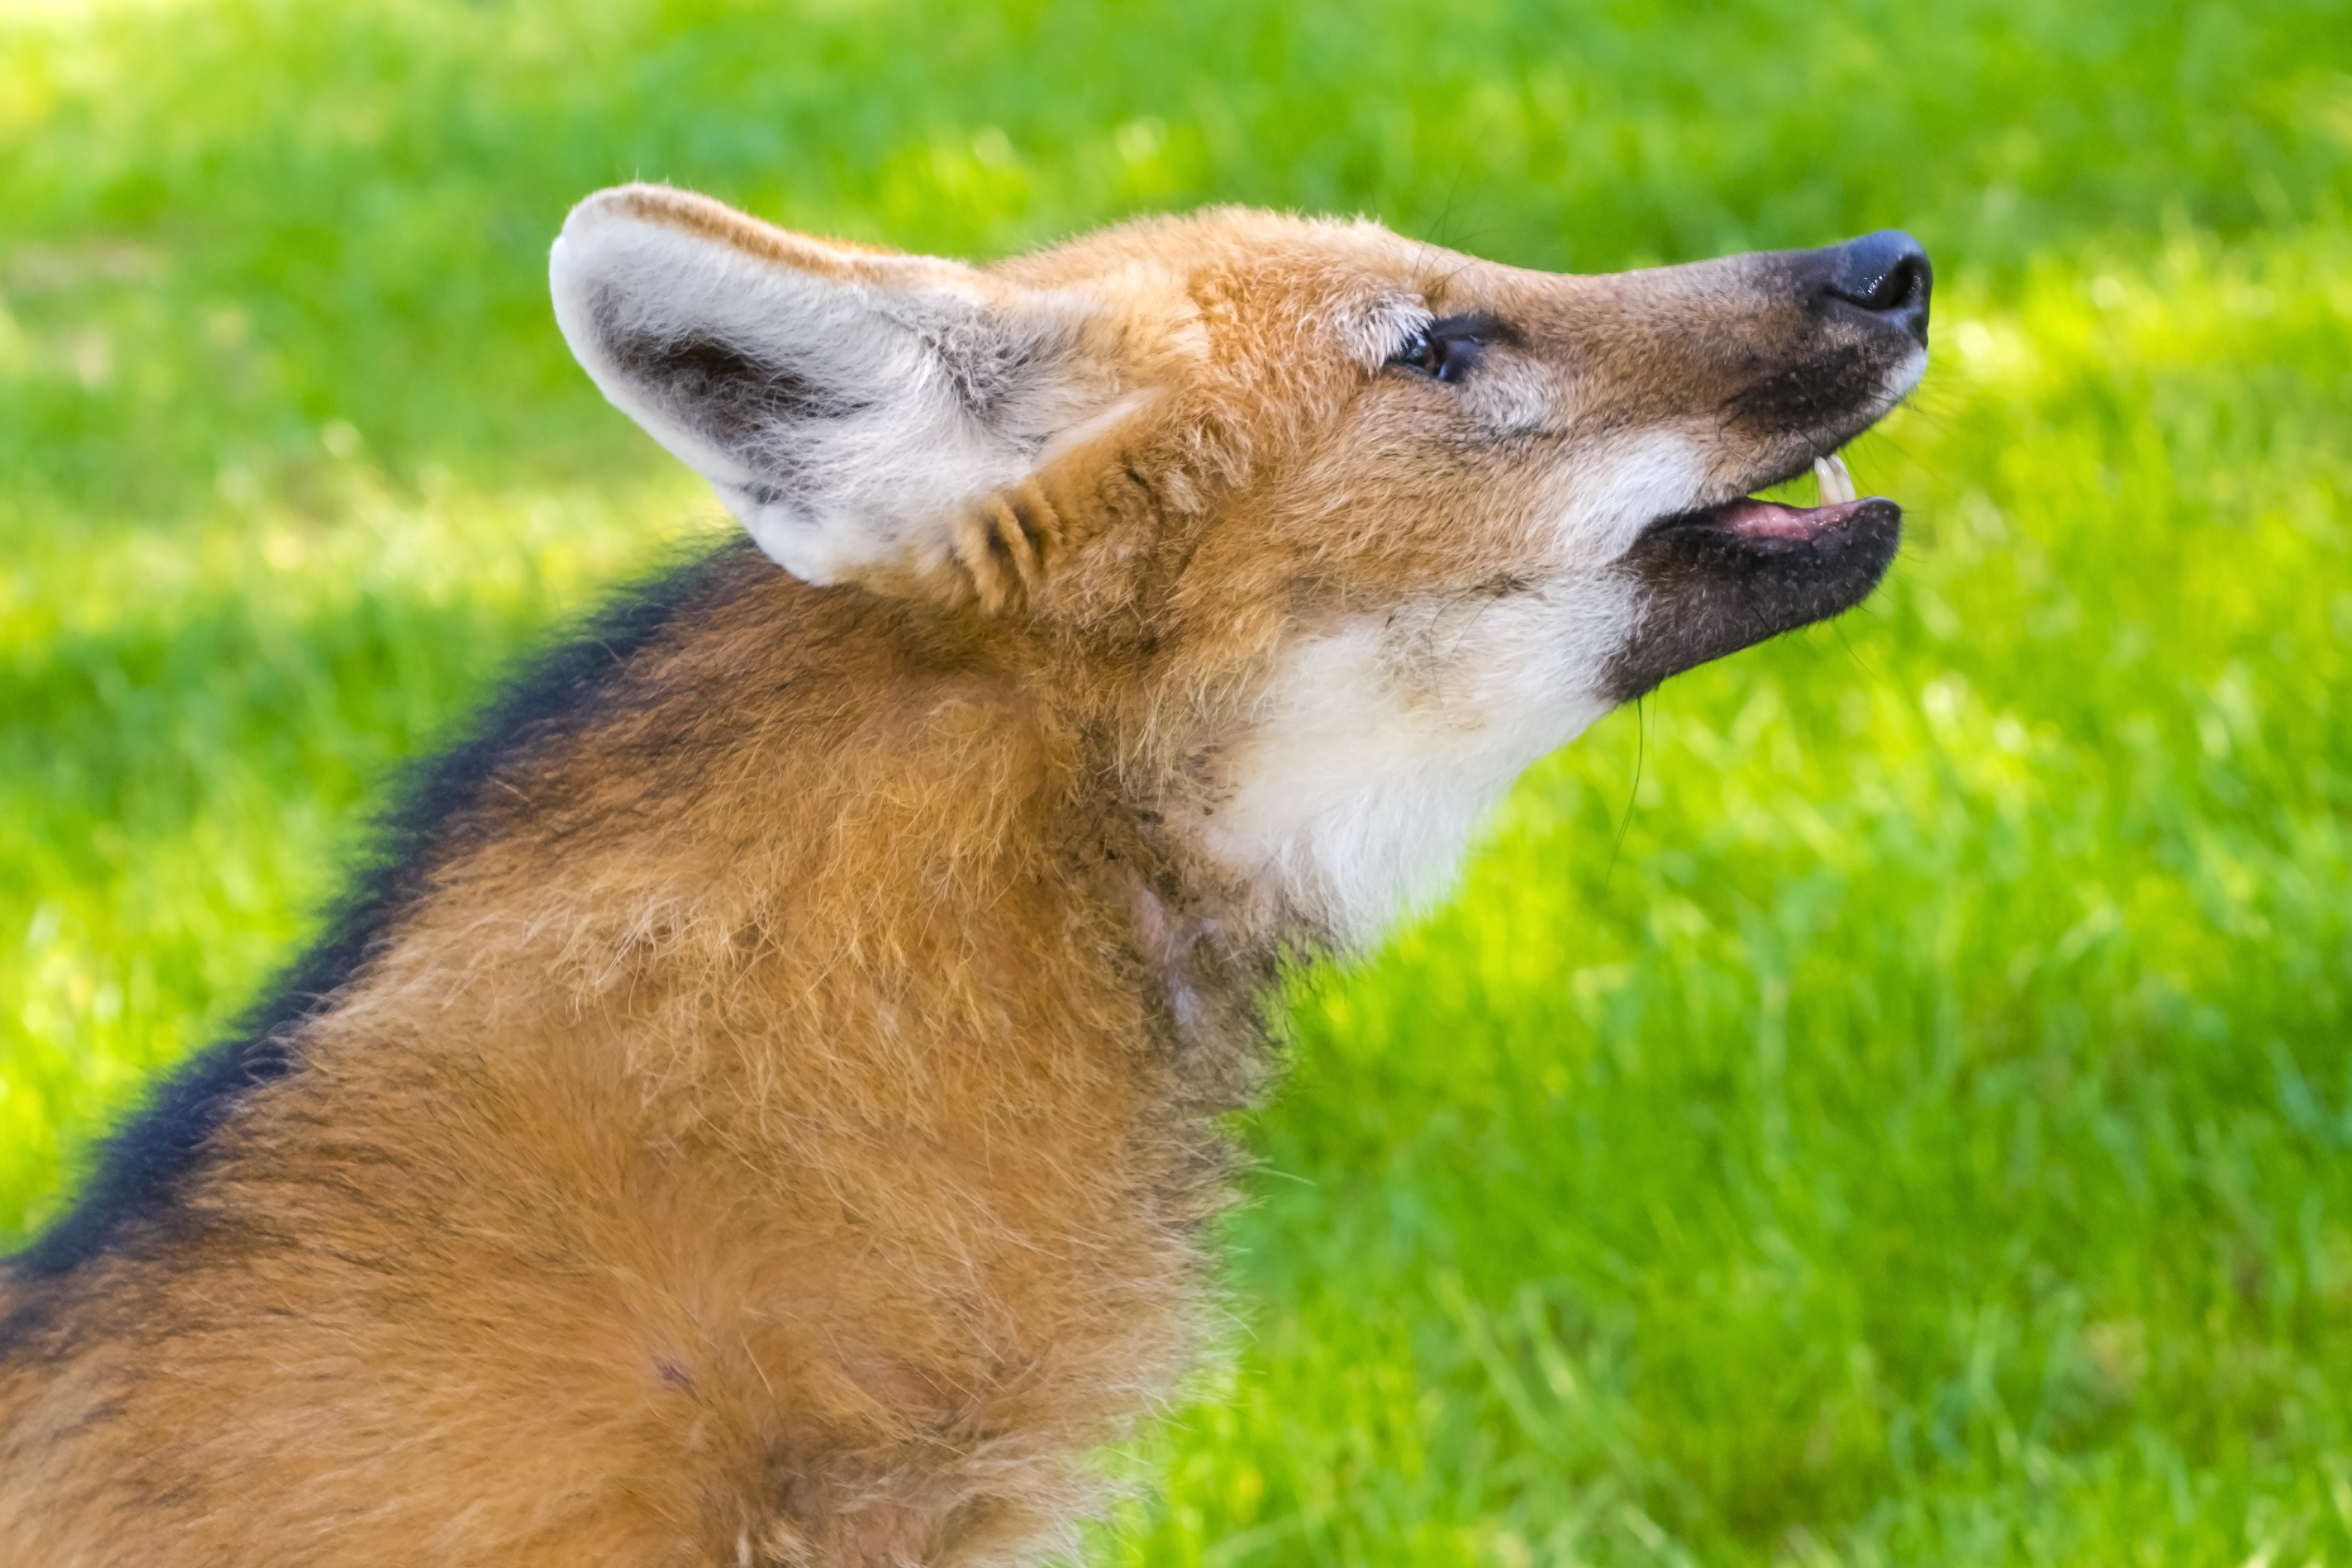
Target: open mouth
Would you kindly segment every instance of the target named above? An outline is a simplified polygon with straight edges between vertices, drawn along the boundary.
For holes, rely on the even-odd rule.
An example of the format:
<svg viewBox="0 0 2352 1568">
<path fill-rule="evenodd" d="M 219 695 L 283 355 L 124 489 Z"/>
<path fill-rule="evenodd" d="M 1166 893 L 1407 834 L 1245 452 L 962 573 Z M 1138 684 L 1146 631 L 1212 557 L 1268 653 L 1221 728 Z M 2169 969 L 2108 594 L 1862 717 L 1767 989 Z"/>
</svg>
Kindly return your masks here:
<svg viewBox="0 0 2352 1568">
<path fill-rule="evenodd" d="M 1813 458 L 1811 467 L 1818 486 L 1819 503 L 1811 508 L 1764 501 L 1751 496 L 1659 519 L 1649 531 L 1689 528 L 1717 529 L 1734 538 L 1769 546 L 1773 540 L 1790 544 L 1823 543 L 1868 514 L 1885 522 L 1899 521 L 1900 510 L 1895 502 L 1879 497 L 1861 497 L 1843 457 L 1833 453 Z M 1786 475 L 1769 483 L 1778 484 L 1795 476 Z"/>
<path fill-rule="evenodd" d="M 1759 500 L 1751 496 L 1662 518 L 1640 535 L 1621 562 L 1638 587 L 1639 623 L 1610 669 L 1606 687 L 1617 702 L 1638 696 L 1675 674 L 1849 609 L 1875 589 L 1900 545 L 1902 509 L 1889 498 L 1860 496 L 1843 461 L 1833 455 L 1813 459 L 1821 501 L 1811 508 Z"/>
</svg>

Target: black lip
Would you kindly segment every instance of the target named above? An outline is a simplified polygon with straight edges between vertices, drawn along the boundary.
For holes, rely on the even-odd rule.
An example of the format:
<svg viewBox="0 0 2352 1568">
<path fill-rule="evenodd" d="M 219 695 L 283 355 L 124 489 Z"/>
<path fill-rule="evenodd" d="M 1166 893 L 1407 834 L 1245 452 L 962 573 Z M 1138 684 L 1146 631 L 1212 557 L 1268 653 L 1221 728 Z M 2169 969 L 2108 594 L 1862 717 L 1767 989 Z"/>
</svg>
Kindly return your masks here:
<svg viewBox="0 0 2352 1568">
<path fill-rule="evenodd" d="M 1639 584 L 1640 622 L 1604 674 L 1601 693 L 1612 702 L 1632 701 L 1677 674 L 1851 609 L 1877 587 L 1900 546 L 1902 509 L 1891 500 L 1870 497 L 1812 532 L 1795 537 L 1743 532 L 1703 511 L 1678 515 L 1642 535 L 1620 562 Z"/>
</svg>

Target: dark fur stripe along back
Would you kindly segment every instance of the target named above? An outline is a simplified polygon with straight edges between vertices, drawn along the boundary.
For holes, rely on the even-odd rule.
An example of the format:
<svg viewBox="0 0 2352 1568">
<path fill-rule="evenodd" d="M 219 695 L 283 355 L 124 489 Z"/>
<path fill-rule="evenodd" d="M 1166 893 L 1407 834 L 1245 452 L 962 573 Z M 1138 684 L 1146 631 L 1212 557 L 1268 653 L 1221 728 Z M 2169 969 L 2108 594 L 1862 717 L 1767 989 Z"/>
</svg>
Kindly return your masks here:
<svg viewBox="0 0 2352 1568">
<path fill-rule="evenodd" d="M 577 727 L 601 711 L 615 677 L 635 653 L 656 640 L 685 604 L 723 589 L 750 549 L 741 540 L 615 598 L 572 636 L 530 661 L 453 745 L 409 768 L 316 943 L 238 1022 L 234 1036 L 198 1053 L 154 1089 L 148 1102 L 105 1141 L 80 1199 L 26 1249 L 5 1262 L 23 1278 L 62 1275 L 134 1233 L 169 1228 L 182 1183 L 240 1093 L 295 1070 L 291 1040 L 304 1021 L 332 1007 L 338 992 L 363 969 L 405 908 L 421 894 L 436 848 L 459 832 L 488 779 L 520 755 Z"/>
</svg>

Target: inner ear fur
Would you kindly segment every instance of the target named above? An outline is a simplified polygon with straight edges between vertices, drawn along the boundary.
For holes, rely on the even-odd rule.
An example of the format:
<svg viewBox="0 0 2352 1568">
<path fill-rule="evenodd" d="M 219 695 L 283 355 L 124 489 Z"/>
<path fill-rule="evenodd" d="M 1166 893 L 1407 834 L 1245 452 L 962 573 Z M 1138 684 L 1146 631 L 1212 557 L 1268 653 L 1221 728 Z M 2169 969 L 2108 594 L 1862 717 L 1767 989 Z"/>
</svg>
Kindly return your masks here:
<svg viewBox="0 0 2352 1568">
<path fill-rule="evenodd" d="M 887 591 L 937 591 L 997 607 L 1034 587 L 1049 557 L 1068 543 L 1069 521 L 1036 479 L 1042 460 L 1065 456 L 1073 433 L 1093 434 L 1120 406 L 1117 368 L 1103 351 L 1099 305 L 1076 292 L 1024 288 L 958 263 L 810 237 L 770 226 L 709 199 L 656 185 L 628 185 L 593 195 L 572 212 L 550 257 L 557 320 L 577 358 L 609 400 L 705 477 L 772 559 L 812 583 L 857 582 Z"/>
</svg>

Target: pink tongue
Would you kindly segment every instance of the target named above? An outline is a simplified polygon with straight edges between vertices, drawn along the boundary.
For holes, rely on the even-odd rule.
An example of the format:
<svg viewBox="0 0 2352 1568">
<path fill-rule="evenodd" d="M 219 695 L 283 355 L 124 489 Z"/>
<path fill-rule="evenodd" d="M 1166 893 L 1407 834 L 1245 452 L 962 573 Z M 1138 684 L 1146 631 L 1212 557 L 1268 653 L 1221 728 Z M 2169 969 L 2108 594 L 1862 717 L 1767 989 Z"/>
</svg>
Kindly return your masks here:
<svg viewBox="0 0 2352 1568">
<path fill-rule="evenodd" d="M 1807 508 L 1748 499 L 1731 502 L 1712 510 L 1720 523 L 1736 532 L 1756 537 L 1799 538 L 1810 537 L 1835 525 L 1867 501 L 1867 497 L 1853 501 Z"/>
</svg>

